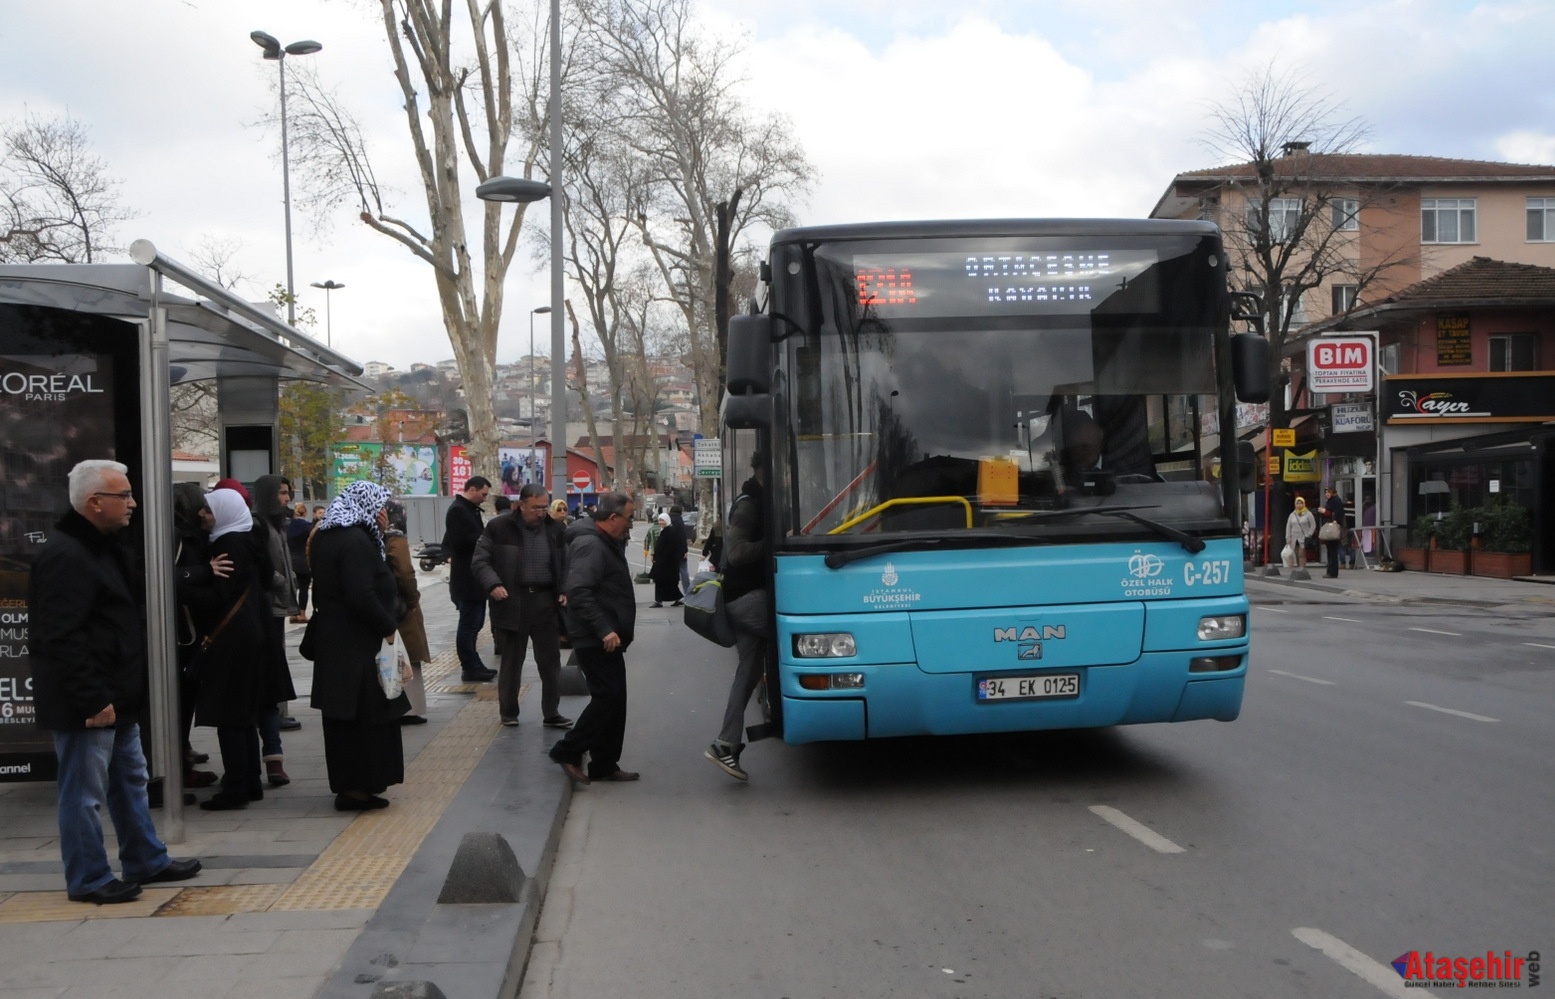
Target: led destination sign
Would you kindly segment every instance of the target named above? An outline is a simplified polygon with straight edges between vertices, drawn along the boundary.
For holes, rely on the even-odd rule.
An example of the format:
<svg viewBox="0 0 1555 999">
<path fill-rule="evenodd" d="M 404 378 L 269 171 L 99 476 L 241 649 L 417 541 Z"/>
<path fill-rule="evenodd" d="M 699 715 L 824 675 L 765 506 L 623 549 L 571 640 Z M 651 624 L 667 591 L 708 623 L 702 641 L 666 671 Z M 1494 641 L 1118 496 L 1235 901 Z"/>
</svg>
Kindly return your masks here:
<svg viewBox="0 0 1555 999">
<path fill-rule="evenodd" d="M 852 262 L 857 305 L 883 317 L 902 318 L 1056 313 L 1086 314 L 1118 294 L 1127 292 L 1125 312 L 1154 312 L 1159 304 L 1152 269 L 1159 260 L 1155 250 L 1125 249 L 1034 252 L 911 252 L 857 255 Z"/>
</svg>

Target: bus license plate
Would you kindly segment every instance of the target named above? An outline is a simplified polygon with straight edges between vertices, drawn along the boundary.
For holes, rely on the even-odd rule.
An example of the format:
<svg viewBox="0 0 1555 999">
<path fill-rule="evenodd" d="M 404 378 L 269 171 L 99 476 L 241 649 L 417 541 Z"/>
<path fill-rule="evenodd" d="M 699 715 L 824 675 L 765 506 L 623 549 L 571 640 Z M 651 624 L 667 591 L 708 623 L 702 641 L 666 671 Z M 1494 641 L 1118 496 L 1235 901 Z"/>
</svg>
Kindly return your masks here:
<svg viewBox="0 0 1555 999">
<path fill-rule="evenodd" d="M 980 679 L 976 688 L 978 701 L 1010 700 L 1077 697 L 1079 693 L 1079 675 L 1074 673 L 1016 676 Z"/>
</svg>

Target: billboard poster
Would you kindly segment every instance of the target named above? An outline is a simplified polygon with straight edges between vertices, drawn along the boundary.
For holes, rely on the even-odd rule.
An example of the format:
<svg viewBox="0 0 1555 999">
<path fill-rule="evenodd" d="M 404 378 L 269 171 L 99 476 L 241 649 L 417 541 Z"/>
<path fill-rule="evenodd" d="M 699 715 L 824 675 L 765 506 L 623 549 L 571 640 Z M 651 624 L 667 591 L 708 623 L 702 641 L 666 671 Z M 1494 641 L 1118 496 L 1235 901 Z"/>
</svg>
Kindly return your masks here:
<svg viewBox="0 0 1555 999">
<path fill-rule="evenodd" d="M 465 445 L 449 445 L 449 495 L 457 496 L 462 493 L 467 482 L 474 474 Z"/>
<path fill-rule="evenodd" d="M 28 586 L 31 566 L 68 506 L 68 472 L 80 460 L 110 458 L 129 465 L 132 484 L 139 488 L 139 445 L 125 446 L 139 431 L 135 327 L 120 322 L 49 309 L 0 306 L 0 466 L 7 470 L 0 484 L 0 782 L 53 780 L 57 771 L 52 734 L 37 728 L 29 650 Z M 115 412 L 116 399 L 128 407 L 128 412 Z"/>
<path fill-rule="evenodd" d="M 332 494 L 336 495 L 353 481 L 365 480 L 377 482 L 396 496 L 436 496 L 439 479 L 436 445 L 416 444 L 382 444 L 374 442 L 339 442 L 332 446 Z"/>
<path fill-rule="evenodd" d="M 516 498 L 524 485 L 534 483 L 546 488 L 549 449 L 544 447 L 500 447 L 498 453 L 500 468 L 499 485 L 502 495 Z"/>
</svg>

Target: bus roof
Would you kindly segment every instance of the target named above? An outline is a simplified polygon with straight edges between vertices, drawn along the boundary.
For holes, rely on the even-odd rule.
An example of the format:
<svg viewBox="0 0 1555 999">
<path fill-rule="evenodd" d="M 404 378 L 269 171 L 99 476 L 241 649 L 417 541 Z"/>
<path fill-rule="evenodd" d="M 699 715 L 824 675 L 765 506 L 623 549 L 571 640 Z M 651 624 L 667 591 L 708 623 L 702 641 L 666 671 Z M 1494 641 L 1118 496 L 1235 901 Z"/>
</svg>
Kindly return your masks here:
<svg viewBox="0 0 1555 999">
<path fill-rule="evenodd" d="M 843 224 L 787 228 L 773 234 L 771 245 L 804 242 L 835 242 L 909 236 L 1080 236 L 1151 235 L 1214 236 L 1219 234 L 1218 226 L 1208 221 L 1185 220 L 1101 218 L 1097 219 L 1000 219 L 901 221 Z"/>
</svg>

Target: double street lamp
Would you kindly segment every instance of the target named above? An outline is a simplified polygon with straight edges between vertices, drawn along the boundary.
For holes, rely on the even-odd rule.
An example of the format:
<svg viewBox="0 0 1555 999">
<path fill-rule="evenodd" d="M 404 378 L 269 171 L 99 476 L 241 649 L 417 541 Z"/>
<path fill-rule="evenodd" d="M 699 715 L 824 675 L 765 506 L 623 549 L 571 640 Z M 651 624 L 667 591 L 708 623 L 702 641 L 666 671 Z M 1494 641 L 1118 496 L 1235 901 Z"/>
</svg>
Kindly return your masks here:
<svg viewBox="0 0 1555 999">
<path fill-rule="evenodd" d="M 326 329 L 327 345 L 332 346 L 332 329 L 331 296 L 332 291 L 344 288 L 345 284 L 336 282 L 331 279 L 327 279 L 323 282 L 312 282 L 311 286 L 326 291 Z"/>
<path fill-rule="evenodd" d="M 295 325 L 295 294 L 294 290 L 290 192 L 289 187 L 289 158 L 287 128 L 285 61 L 287 55 L 306 55 L 316 53 L 322 49 L 321 43 L 311 40 L 303 40 L 291 43 L 283 47 L 275 37 L 265 32 L 256 30 L 250 33 L 251 40 L 263 50 L 263 58 L 278 62 L 280 85 L 281 130 L 283 165 L 283 190 L 285 217 L 287 314 L 288 325 Z"/>
</svg>

